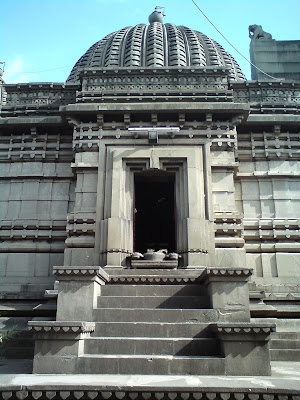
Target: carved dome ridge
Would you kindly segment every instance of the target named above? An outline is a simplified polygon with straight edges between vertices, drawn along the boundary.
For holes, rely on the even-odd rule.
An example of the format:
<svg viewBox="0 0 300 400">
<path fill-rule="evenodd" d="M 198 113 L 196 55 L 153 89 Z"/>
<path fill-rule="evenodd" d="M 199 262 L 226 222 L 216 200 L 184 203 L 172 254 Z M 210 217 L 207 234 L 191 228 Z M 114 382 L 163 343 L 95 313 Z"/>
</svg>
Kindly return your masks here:
<svg viewBox="0 0 300 400">
<path fill-rule="evenodd" d="M 143 24 L 139 24 L 133 27 L 126 27 L 116 32 L 110 34 L 90 47 L 86 53 L 80 58 L 73 68 L 66 82 L 75 82 L 79 80 L 79 74 L 83 69 L 96 67 L 100 68 L 107 67 L 141 67 L 145 68 L 170 67 L 195 67 L 218 66 L 229 68 L 230 79 L 235 80 L 245 80 L 245 77 L 235 59 L 219 44 L 202 33 L 183 26 L 179 26 L 169 23 L 163 25 L 159 22 L 154 22 L 149 25 Z"/>
</svg>

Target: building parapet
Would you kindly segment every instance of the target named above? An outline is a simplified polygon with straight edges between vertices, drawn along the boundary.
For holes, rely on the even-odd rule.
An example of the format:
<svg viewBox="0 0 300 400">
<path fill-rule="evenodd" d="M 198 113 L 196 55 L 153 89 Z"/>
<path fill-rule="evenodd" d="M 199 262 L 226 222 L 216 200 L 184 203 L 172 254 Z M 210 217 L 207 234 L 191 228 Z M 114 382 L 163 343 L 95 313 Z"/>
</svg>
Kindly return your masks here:
<svg viewBox="0 0 300 400">
<path fill-rule="evenodd" d="M 47 106 L 58 107 L 65 104 L 75 103 L 76 99 L 76 90 L 79 90 L 79 85 L 74 84 L 56 83 L 25 83 L 21 84 L 6 84 L 5 88 L 7 95 L 5 109 L 12 106 L 33 106 L 43 107 Z"/>
<path fill-rule="evenodd" d="M 298 108 L 300 105 L 300 82 L 292 81 L 270 81 L 247 81 L 231 82 L 230 86 L 233 90 L 233 96 L 234 102 L 243 103 L 262 103 L 266 105 L 271 105 L 284 104 L 286 108 L 293 106 Z"/>
<path fill-rule="evenodd" d="M 232 101 L 232 91 L 228 88 L 229 78 L 229 72 L 228 68 L 212 67 L 189 68 L 168 67 L 166 68 L 91 68 L 85 69 L 81 75 L 82 83 L 82 90 L 78 93 L 77 102 L 117 102 L 125 100 L 136 101 L 149 97 L 153 100 L 166 98 L 170 101 L 178 100 L 182 100 L 188 97 L 193 100 L 202 101 Z"/>
</svg>

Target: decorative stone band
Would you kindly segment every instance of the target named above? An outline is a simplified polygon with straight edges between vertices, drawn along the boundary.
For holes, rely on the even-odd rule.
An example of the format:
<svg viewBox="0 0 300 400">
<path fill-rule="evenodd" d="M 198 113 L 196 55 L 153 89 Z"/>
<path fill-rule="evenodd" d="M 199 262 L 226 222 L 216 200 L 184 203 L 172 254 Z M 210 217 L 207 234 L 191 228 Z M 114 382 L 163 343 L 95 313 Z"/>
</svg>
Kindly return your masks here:
<svg viewBox="0 0 300 400">
<path fill-rule="evenodd" d="M 178 260 L 166 260 L 160 261 L 140 260 L 131 260 L 131 264 L 132 268 L 136 268 L 137 269 L 142 268 L 142 269 L 146 268 L 150 268 L 157 269 L 155 268 L 162 269 L 173 269 L 178 267 Z"/>
<path fill-rule="evenodd" d="M 131 255 L 132 253 L 132 251 L 124 249 L 107 249 L 102 251 L 101 250 L 100 254 L 117 253 L 119 253 Z"/>
<path fill-rule="evenodd" d="M 175 284 L 188 284 L 199 283 L 199 277 L 186 277 L 188 278 L 180 277 L 168 277 L 164 276 L 160 277 L 142 276 L 130 276 L 126 277 L 118 276 L 112 276 L 110 279 L 110 284 L 157 284 L 161 285 L 166 284 L 166 285 Z"/>
<path fill-rule="evenodd" d="M 223 335 L 224 334 L 259 334 L 268 335 L 272 332 L 276 332 L 276 325 L 274 324 L 261 323 L 261 324 L 246 323 L 242 323 L 236 322 L 238 323 L 219 323 L 213 326 L 213 329 L 218 333 Z"/>
<path fill-rule="evenodd" d="M 108 273 L 110 277 L 110 281 L 109 284 L 178 284 L 190 284 L 192 283 L 199 284 L 200 280 L 201 274 L 204 269 L 203 267 L 201 268 L 196 267 L 188 269 L 164 269 L 158 268 L 150 269 L 146 268 L 137 270 L 132 268 L 128 269 L 117 269 L 113 267 L 108 266 L 104 268 Z"/>
<path fill-rule="evenodd" d="M 193 253 L 202 254 L 208 254 L 209 251 L 205 249 L 188 249 L 188 250 L 181 252 L 177 253 L 180 254 L 195 254 Z"/>
<path fill-rule="evenodd" d="M 202 276 L 202 278 L 209 277 L 250 277 L 253 273 L 253 269 L 247 268 L 207 268 L 203 271 Z"/>
<path fill-rule="evenodd" d="M 64 322 L 56 321 L 30 321 L 28 324 L 28 329 L 37 333 L 53 333 L 53 334 L 57 333 L 76 334 L 84 334 L 94 332 L 95 328 L 95 322 L 68 321 Z"/>
<path fill-rule="evenodd" d="M 208 275 L 216 275 L 225 276 L 223 275 L 230 276 L 251 276 L 253 273 L 253 269 L 241 268 L 232 268 L 228 269 L 218 268 L 208 268 L 207 271 Z"/>
<path fill-rule="evenodd" d="M 199 400 L 203 399 L 212 400 L 286 400 L 299 400 L 299 391 L 296 389 L 278 389 L 274 388 L 266 390 L 265 388 L 253 390 L 244 388 L 237 389 L 213 388 L 213 391 L 204 388 L 202 389 L 197 388 L 193 389 L 178 389 L 174 388 L 170 391 L 152 390 L 139 389 L 135 390 L 98 390 L 92 385 L 84 385 L 80 387 L 79 383 L 74 389 L 68 385 L 65 387 L 61 385 L 49 385 L 45 384 L 36 389 L 15 384 L 2 386 L 0 390 L 0 399 L 7 400 L 19 399 L 20 400 L 56 399 L 99 400 L 117 399 L 118 400 L 147 400 L 152 399 L 159 400 L 163 399 L 168 400 Z"/>
<path fill-rule="evenodd" d="M 82 267 L 78 266 L 63 266 L 59 267 L 53 267 L 53 271 L 54 275 L 59 276 L 80 276 L 84 277 L 92 276 L 96 276 L 100 277 L 103 281 L 108 282 L 110 278 L 109 277 L 109 276 L 103 269 L 98 266 L 86 266 Z"/>
</svg>

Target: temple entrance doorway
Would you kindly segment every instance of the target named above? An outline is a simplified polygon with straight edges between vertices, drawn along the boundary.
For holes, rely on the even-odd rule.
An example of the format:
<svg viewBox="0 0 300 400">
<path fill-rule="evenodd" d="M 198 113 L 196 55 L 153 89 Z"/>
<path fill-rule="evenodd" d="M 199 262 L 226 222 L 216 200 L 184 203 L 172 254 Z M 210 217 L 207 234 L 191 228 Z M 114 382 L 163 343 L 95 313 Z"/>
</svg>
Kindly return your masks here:
<svg viewBox="0 0 300 400">
<path fill-rule="evenodd" d="M 166 249 L 170 252 L 176 252 L 176 245 L 175 206 L 175 174 L 164 172 L 152 172 L 135 173 L 134 185 L 135 189 L 134 218 L 134 251 L 144 253 L 149 249 L 153 249 L 157 251 L 161 249 Z"/>
</svg>

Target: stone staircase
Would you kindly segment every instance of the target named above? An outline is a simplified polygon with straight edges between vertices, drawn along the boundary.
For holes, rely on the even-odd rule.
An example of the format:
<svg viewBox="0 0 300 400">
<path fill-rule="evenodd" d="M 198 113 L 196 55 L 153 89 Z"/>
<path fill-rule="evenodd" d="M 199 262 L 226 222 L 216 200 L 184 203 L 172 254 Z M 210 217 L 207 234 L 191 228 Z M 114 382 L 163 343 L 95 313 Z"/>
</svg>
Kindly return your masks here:
<svg viewBox="0 0 300 400">
<path fill-rule="evenodd" d="M 274 324 L 250 323 L 248 279 L 252 272 L 246 268 L 235 268 L 229 269 L 209 268 L 180 270 L 167 270 L 149 269 L 143 270 L 90 267 L 54 267 L 54 272 L 58 280 L 58 291 L 56 321 L 32 321 L 27 325 L 34 332 L 35 342 L 34 373 L 51 374 L 112 374 L 175 375 L 269 375 L 271 371 L 268 342 L 270 333 L 274 331 Z"/>
<path fill-rule="evenodd" d="M 300 332 L 273 332 L 271 336 L 270 347 L 270 356 L 272 361 L 300 361 Z"/>
<path fill-rule="evenodd" d="M 95 332 L 84 342 L 84 353 L 80 358 L 81 368 L 87 373 L 144 374 L 204 374 L 208 375 L 224 374 L 224 359 L 220 354 L 220 345 L 209 325 L 218 321 L 217 311 L 209 308 L 209 299 L 204 286 L 199 284 L 174 285 L 162 284 L 147 285 L 139 284 L 108 284 L 102 288 L 101 295 L 98 299 L 98 307 L 95 311 Z"/>
</svg>

